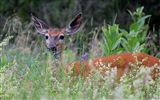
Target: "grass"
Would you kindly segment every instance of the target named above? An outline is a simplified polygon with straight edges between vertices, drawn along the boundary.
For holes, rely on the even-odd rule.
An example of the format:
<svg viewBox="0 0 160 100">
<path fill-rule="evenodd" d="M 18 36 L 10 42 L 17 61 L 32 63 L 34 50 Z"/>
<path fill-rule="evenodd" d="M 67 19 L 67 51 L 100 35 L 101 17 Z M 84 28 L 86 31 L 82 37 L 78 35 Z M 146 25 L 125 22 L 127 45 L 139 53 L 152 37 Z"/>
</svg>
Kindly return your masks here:
<svg viewBox="0 0 160 100">
<path fill-rule="evenodd" d="M 45 99 L 49 100 L 56 99 L 108 99 L 118 99 L 116 98 L 123 99 L 156 99 L 160 98 L 160 89 L 155 87 L 159 87 L 160 83 L 160 80 L 157 80 L 156 84 L 153 87 L 153 84 L 141 84 L 141 80 L 143 80 L 144 79 L 140 77 L 137 79 L 133 80 L 122 83 L 112 80 L 115 78 L 106 77 L 104 80 L 98 73 L 94 76 L 86 79 L 80 76 L 76 77 L 71 76 L 70 74 L 66 73 L 63 67 L 64 66 L 55 66 L 58 67 L 58 73 L 56 78 L 53 76 L 54 62 L 52 59 L 52 54 L 48 52 L 45 48 L 39 49 L 35 47 L 31 52 L 24 51 L 19 48 L 15 48 L 17 47 L 12 45 L 7 45 L 9 46 L 4 47 L 1 53 L 2 53 L 1 60 L 1 96 L 0 98 L 4 100 L 8 100 L 13 99 L 19 100 L 40 99 Z M 63 52 L 66 53 L 66 57 L 71 58 L 69 57 L 72 57 L 67 55 L 68 52 Z M 133 90 L 132 84 L 134 84 L 135 88 Z M 126 76 L 125 80 L 129 80 L 128 76 L 127 78 Z M 43 48 L 43 43 L 42 46 Z M 99 81 L 102 80 L 104 81 Z"/>
<path fill-rule="evenodd" d="M 75 53 L 69 49 L 64 50 L 63 57 L 63 66 L 59 65 L 59 66 L 56 65 L 57 61 L 53 60 L 53 54 L 48 51 L 47 50 L 44 45 L 43 40 L 39 39 L 35 42 L 31 42 L 30 39 L 31 39 L 30 35 L 35 33 L 28 27 L 26 31 L 22 29 L 18 31 L 18 36 L 15 37 L 15 42 L 7 44 L 7 39 L 1 47 L 2 49 L 0 52 L 1 55 L 0 60 L 0 78 L 1 76 L 0 83 L 0 99 L 5 100 L 31 100 L 29 99 L 35 100 L 39 99 L 44 100 L 53 100 L 53 99 L 57 100 L 72 99 L 74 100 L 81 99 L 91 100 L 106 99 L 160 99 L 160 79 L 154 80 L 148 78 L 148 82 L 144 83 L 143 73 L 146 69 L 142 68 L 141 72 L 137 72 L 135 78 L 132 78 L 132 73 L 130 73 L 124 77 L 123 76 L 123 81 L 116 81 L 115 78 L 117 77 L 115 71 L 110 72 L 110 75 L 103 78 L 97 71 L 93 76 L 85 78 L 81 76 L 74 76 L 70 73 L 66 73 L 64 69 L 68 62 L 73 61 L 77 58 Z M 56 77 L 54 72 L 57 67 L 56 73 Z M 94 56 L 95 53 L 91 54 Z M 27 35 L 23 34 L 26 33 Z"/>
</svg>

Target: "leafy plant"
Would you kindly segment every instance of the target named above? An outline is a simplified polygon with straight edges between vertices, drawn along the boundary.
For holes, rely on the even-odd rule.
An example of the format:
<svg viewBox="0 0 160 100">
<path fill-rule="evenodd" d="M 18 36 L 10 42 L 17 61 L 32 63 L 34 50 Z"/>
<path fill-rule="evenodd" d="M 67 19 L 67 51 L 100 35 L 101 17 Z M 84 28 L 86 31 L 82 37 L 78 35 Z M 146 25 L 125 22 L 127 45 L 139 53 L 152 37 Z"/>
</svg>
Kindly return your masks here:
<svg viewBox="0 0 160 100">
<path fill-rule="evenodd" d="M 107 52 L 110 56 L 110 54 L 113 54 L 121 52 L 144 52 L 146 53 L 151 49 L 146 47 L 146 40 L 150 37 L 146 35 L 149 27 L 146 23 L 145 25 L 146 19 L 150 17 L 150 15 L 144 15 L 142 11 L 143 11 L 143 7 L 139 7 L 141 8 L 137 8 L 136 12 L 133 12 L 129 11 L 130 15 L 131 15 L 134 22 L 129 26 L 129 32 L 123 29 L 120 29 L 117 24 L 113 24 L 111 27 L 109 24 L 107 28 L 103 27 L 102 26 L 102 30 L 105 36 L 104 40 L 104 44 L 103 46 L 104 50 L 107 50 L 104 53 L 105 56 Z"/>
<path fill-rule="evenodd" d="M 145 44 L 146 40 L 150 37 L 148 35 L 147 37 L 147 32 L 149 27 L 146 23 L 145 25 L 146 19 L 150 17 L 150 15 L 143 15 L 143 7 L 139 7 L 141 8 L 137 8 L 136 12 L 133 12 L 133 14 L 130 10 L 129 12 L 132 17 L 132 18 L 134 21 L 130 26 L 129 28 L 129 32 L 126 31 L 122 29 L 121 32 L 125 33 L 124 34 L 124 38 L 122 38 L 122 42 L 121 43 L 126 52 L 143 52 L 147 53 L 150 49 L 146 47 L 146 42 Z"/>
<path fill-rule="evenodd" d="M 104 39 L 105 45 L 104 46 L 104 50 L 106 50 L 105 54 L 106 56 L 108 52 L 108 55 L 115 54 L 115 53 L 123 51 L 123 48 L 120 47 L 120 45 L 122 38 L 123 33 L 120 33 L 119 30 L 119 26 L 115 24 L 112 26 L 108 25 L 108 29 L 104 27 L 103 26 L 102 30 L 105 36 Z"/>
</svg>

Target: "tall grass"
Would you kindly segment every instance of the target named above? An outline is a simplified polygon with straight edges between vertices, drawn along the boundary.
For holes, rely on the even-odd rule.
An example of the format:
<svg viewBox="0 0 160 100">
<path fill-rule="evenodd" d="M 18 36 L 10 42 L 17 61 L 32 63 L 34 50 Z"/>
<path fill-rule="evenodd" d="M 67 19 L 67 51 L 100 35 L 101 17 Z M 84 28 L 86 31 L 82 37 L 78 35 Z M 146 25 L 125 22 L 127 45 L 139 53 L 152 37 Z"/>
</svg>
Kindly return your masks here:
<svg viewBox="0 0 160 100">
<path fill-rule="evenodd" d="M 101 76 L 98 71 L 92 76 L 85 78 L 81 76 L 75 76 L 70 72 L 66 73 L 65 68 L 69 61 L 75 61 L 76 57 L 74 53 L 71 49 L 64 50 L 63 57 L 63 65 L 56 66 L 55 61 L 53 57 L 52 58 L 53 54 L 46 50 L 43 42 L 43 38 L 40 36 L 34 36 L 37 38 L 31 38 L 32 36 L 38 34 L 32 29 L 31 24 L 22 24 L 18 18 L 10 20 L 6 25 L 6 30 L 10 29 L 10 31 L 6 31 L 6 34 L 12 33 L 15 39 L 13 43 L 6 44 L 10 38 L 4 40 L 0 45 L 0 77 L 1 77 L 0 82 L 0 99 L 5 100 L 35 100 L 39 99 L 43 100 L 72 99 L 76 99 L 74 100 L 81 99 L 93 100 L 104 99 L 160 99 L 160 79 L 154 80 L 150 79 L 150 76 L 146 77 L 146 82 L 144 82 L 144 74 L 148 69 L 142 68 L 140 72 L 135 71 L 136 75 L 133 77 L 133 73 L 129 73 L 123 77 L 120 81 L 117 81 L 117 72 L 116 74 L 117 68 L 111 70 L 113 71 L 106 73 L 109 75 L 105 77 Z M 54 74 L 54 69 L 57 68 L 56 77 Z M 21 25 L 18 26 L 19 22 Z M 14 26 L 7 26 L 8 25 L 12 25 Z M 13 23 L 15 24 L 11 24 L 9 22 Z M 94 53 L 91 54 L 94 56 Z M 16 20 L 16 22 L 13 21 Z M 17 35 L 14 34 L 17 33 Z"/>
</svg>

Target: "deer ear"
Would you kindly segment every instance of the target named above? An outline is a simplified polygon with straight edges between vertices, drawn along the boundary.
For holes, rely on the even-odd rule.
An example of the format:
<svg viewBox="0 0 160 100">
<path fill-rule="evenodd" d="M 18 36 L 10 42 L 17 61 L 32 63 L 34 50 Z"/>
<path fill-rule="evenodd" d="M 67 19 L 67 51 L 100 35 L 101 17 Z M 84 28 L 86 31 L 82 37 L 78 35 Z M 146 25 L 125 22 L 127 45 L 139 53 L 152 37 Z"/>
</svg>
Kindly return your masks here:
<svg viewBox="0 0 160 100">
<path fill-rule="evenodd" d="M 34 22 L 34 25 L 38 33 L 39 32 L 41 34 L 46 34 L 48 28 L 49 29 L 50 28 L 46 23 L 39 19 L 35 17 L 31 14 L 33 22 Z"/>
<path fill-rule="evenodd" d="M 76 33 L 80 27 L 82 22 L 82 13 L 78 13 L 80 14 L 76 14 L 78 15 L 71 21 L 66 29 L 66 32 L 70 35 Z"/>
</svg>

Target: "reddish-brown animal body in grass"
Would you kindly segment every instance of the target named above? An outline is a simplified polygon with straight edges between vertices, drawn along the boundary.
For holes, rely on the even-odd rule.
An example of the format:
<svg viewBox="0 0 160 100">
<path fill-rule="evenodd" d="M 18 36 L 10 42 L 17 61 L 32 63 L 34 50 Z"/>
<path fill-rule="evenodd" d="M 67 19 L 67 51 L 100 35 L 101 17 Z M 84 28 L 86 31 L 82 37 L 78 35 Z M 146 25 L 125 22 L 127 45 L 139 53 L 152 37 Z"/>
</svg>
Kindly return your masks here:
<svg viewBox="0 0 160 100">
<path fill-rule="evenodd" d="M 87 76 L 90 74 L 94 73 L 93 70 L 100 70 L 101 74 L 104 76 L 106 75 L 106 71 L 110 71 L 112 68 L 116 67 L 117 69 L 117 75 L 120 77 L 134 68 L 131 67 L 140 67 L 153 68 L 152 75 L 154 79 L 157 78 L 158 75 L 160 71 L 160 59 L 144 53 L 121 53 L 123 54 L 119 54 L 111 55 L 107 57 L 96 58 L 96 59 L 85 61 L 81 63 L 79 62 L 71 63 L 67 66 L 67 70 L 71 68 L 72 68 L 71 70 L 75 72 L 78 75 Z M 63 39 L 64 40 L 66 34 L 71 35 L 77 32 L 81 25 L 82 21 L 82 13 L 79 13 L 69 24 L 67 27 L 63 28 L 52 28 L 46 24 L 46 23 L 41 20 L 37 18 L 32 15 L 32 19 L 35 27 L 38 32 L 46 37 L 46 47 L 54 53 L 56 59 L 61 60 L 61 54 L 63 50 L 64 43 Z M 135 68 L 138 69 L 140 68 Z"/>
</svg>

